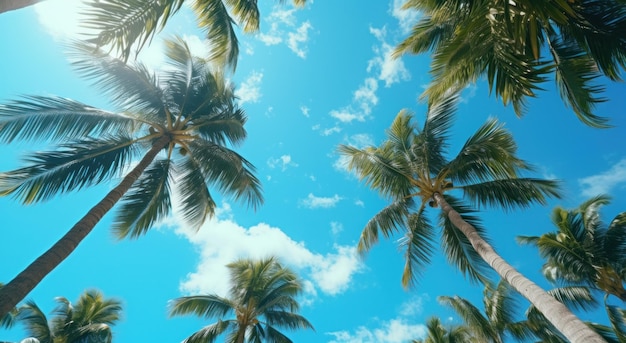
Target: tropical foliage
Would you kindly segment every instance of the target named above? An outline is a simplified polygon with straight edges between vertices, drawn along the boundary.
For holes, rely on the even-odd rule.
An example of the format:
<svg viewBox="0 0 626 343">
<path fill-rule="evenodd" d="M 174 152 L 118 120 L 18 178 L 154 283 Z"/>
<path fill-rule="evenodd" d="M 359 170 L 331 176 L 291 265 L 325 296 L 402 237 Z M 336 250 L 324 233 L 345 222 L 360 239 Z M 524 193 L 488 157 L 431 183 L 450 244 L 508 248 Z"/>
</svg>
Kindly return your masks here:
<svg viewBox="0 0 626 343">
<path fill-rule="evenodd" d="M 623 310 L 616 306 L 609 304 L 608 297 L 613 295 L 622 301 L 626 301 L 626 291 L 623 286 L 626 279 L 626 212 L 621 212 L 607 224 L 601 220 L 600 208 L 610 202 L 610 198 L 605 195 L 599 195 L 584 202 L 576 209 L 568 210 L 558 206 L 553 210 L 552 219 L 557 231 L 547 233 L 540 236 L 519 236 L 517 241 L 523 244 L 531 244 L 537 247 L 541 255 L 546 261 L 542 269 L 546 278 L 552 282 L 587 286 L 600 291 L 604 293 L 605 307 L 614 330 L 620 340 L 626 340 L 626 317 Z"/>
<path fill-rule="evenodd" d="M 25 204 L 48 200 L 56 195 L 98 184 L 123 176 L 122 181 L 96 205 L 59 241 L 0 291 L 0 314 L 4 314 L 18 303 L 48 273 L 73 251 L 79 243 L 117 202 L 121 203 L 112 228 L 118 238 L 142 236 L 155 223 L 169 215 L 174 205 L 178 205 L 184 219 L 190 227 L 197 228 L 213 214 L 216 206 L 211 190 L 216 189 L 222 193 L 255 207 L 262 202 L 260 181 L 253 175 L 254 168 L 251 163 L 230 148 L 243 142 L 246 136 L 244 111 L 237 106 L 233 87 L 218 73 L 212 71 L 206 59 L 194 57 L 183 40 L 166 41 L 169 68 L 160 75 L 153 74 L 143 64 L 129 65 L 87 44 L 77 42 L 74 47 L 74 65 L 81 74 L 92 80 L 110 97 L 118 112 L 100 109 L 69 99 L 50 96 L 28 96 L 0 106 L 0 141 L 7 143 L 19 139 L 59 143 L 50 150 L 32 153 L 26 158 L 27 166 L 0 174 L 0 194 L 13 196 Z M 173 205 L 171 194 L 175 191 L 180 201 Z"/>
<path fill-rule="evenodd" d="M 20 307 L 19 319 L 29 336 L 28 341 L 40 343 L 111 343 L 113 335 L 111 327 L 120 320 L 122 309 L 121 302 L 114 299 L 106 299 L 98 290 L 88 290 L 81 295 L 77 303 L 73 304 L 67 299 L 61 296 L 55 299 L 58 304 L 54 310 L 52 318 L 47 318 L 43 311 L 32 301 L 27 301 L 25 305 Z"/>
<path fill-rule="evenodd" d="M 299 305 L 295 298 L 302 292 L 302 286 L 300 282 L 292 271 L 284 267 L 274 258 L 257 260 L 245 259 L 238 260 L 228 265 L 231 287 L 228 297 L 223 297 L 217 294 L 189 296 L 175 299 L 170 303 L 170 315 L 175 316 L 192 314 L 209 319 L 214 318 L 218 319 L 216 323 L 206 326 L 185 339 L 184 343 L 207 343 L 214 342 L 218 336 L 226 334 L 226 343 L 263 342 L 293 342 L 278 329 L 313 329 L 312 325 L 305 318 L 298 314 Z"/>
<path fill-rule="evenodd" d="M 424 339 L 413 340 L 412 343 L 470 343 L 474 342 L 478 343 L 478 341 L 473 340 L 470 333 L 465 326 L 453 325 L 447 326 L 447 327 L 442 324 L 440 319 L 436 317 L 432 317 L 427 320 L 426 325 L 427 333 Z"/>
<path fill-rule="evenodd" d="M 126 60 L 131 55 L 133 46 L 140 50 L 145 44 L 150 42 L 156 33 L 163 29 L 171 17 L 185 4 L 185 0 L 92 0 L 88 2 L 87 18 L 85 26 L 96 31 L 98 36 L 90 40 L 100 46 L 109 45 L 114 49 Z M 220 65 L 227 65 L 235 68 L 239 52 L 238 42 L 234 25 L 239 25 L 245 33 L 253 33 L 259 31 L 260 17 L 257 1 L 241 0 L 194 0 L 189 2 L 196 15 L 198 24 L 206 33 L 212 49 L 210 59 Z M 304 6 L 306 0 L 292 0 L 296 6 Z"/>
<path fill-rule="evenodd" d="M 448 0 L 444 1 L 426 0 L 408 0 L 404 7 L 418 10 L 423 14 L 407 38 L 397 46 L 395 54 L 432 52 L 431 74 L 433 82 L 423 95 L 431 102 L 439 102 L 452 89 L 462 89 L 482 77 L 486 77 L 491 91 L 506 104 L 511 103 L 518 115 L 524 114 L 527 97 L 534 97 L 548 79 L 553 78 L 564 101 L 585 124 L 598 127 L 606 126 L 606 119 L 593 113 L 595 105 L 605 100 L 601 95 L 604 89 L 599 83 L 602 75 L 614 81 L 621 81 L 620 75 L 626 64 L 626 3 L 618 0 L 534 1 Z"/>
<path fill-rule="evenodd" d="M 596 333 L 590 330 L 565 307 L 503 260 L 483 238 L 484 232 L 473 210 L 474 206 L 494 206 L 508 209 L 546 202 L 547 197 L 558 196 L 558 184 L 554 181 L 525 177 L 521 173 L 532 170 L 531 166 L 516 155 L 517 147 L 511 135 L 495 120 L 488 120 L 465 143 L 458 154 L 451 159 L 447 158 L 449 131 L 452 122 L 457 95 L 450 95 L 438 103 L 430 103 L 423 127 L 419 128 L 413 122 L 413 116 L 405 111 L 399 113 L 386 133 L 387 139 L 378 146 L 359 148 L 342 145 L 339 149 L 349 160 L 349 167 L 370 187 L 392 202 L 365 224 L 357 249 L 364 254 L 378 241 L 379 236 L 389 237 L 399 231 L 403 231 L 402 247 L 405 251 L 406 261 L 402 281 L 405 286 L 412 284 L 429 261 L 435 246 L 435 229 L 426 213 L 427 207 L 441 207 L 439 224 L 442 228 L 441 245 L 449 261 L 472 279 L 486 282 L 485 261 L 533 304 L 572 341 L 602 342 Z"/>
</svg>

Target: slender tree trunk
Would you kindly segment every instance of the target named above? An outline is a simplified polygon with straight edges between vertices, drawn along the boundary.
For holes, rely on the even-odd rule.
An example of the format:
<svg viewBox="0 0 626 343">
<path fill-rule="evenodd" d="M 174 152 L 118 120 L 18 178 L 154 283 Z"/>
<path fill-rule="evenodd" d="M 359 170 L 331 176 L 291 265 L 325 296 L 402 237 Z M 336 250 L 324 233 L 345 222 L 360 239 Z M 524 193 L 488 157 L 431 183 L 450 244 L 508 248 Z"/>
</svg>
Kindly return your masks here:
<svg viewBox="0 0 626 343">
<path fill-rule="evenodd" d="M 60 239 L 49 249 L 39 257 L 0 290 L 0 317 L 5 315 L 32 291 L 45 277 L 74 251 L 78 245 L 93 229 L 102 218 L 122 197 L 150 164 L 156 156 L 169 141 L 169 137 L 161 137 L 152 147 L 136 166 L 123 179 L 120 184 L 113 189 L 99 202 L 93 207 Z"/>
<path fill-rule="evenodd" d="M 473 226 L 462 219 L 459 213 L 450 206 L 440 193 L 435 193 L 434 198 L 438 205 L 451 221 L 468 239 L 473 247 L 484 260 L 505 280 L 515 289 L 533 304 L 546 318 L 558 330 L 572 343 L 607 343 L 604 339 L 578 318 L 565 306 L 533 282 L 525 277 L 502 258 L 495 251 L 479 234 Z"/>
<path fill-rule="evenodd" d="M 0 13 L 2 13 L 10 11 L 19 9 L 33 5 L 44 0 L 0 0 Z"/>
</svg>

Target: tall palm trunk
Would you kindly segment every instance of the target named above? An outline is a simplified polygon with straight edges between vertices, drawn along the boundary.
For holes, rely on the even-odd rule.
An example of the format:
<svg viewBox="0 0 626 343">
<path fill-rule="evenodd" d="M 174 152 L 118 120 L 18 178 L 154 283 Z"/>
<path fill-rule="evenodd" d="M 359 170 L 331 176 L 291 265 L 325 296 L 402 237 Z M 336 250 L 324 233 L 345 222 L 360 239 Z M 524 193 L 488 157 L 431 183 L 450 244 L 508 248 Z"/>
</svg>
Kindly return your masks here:
<svg viewBox="0 0 626 343">
<path fill-rule="evenodd" d="M 502 258 L 495 251 L 479 234 L 474 227 L 463 219 L 458 212 L 450 206 L 441 194 L 435 192 L 434 199 L 437 204 L 447 216 L 454 226 L 458 228 L 468 239 L 478 254 L 505 280 L 517 291 L 532 303 L 546 318 L 557 329 L 572 343 L 606 343 L 606 341 L 577 317 L 566 307 L 533 282 L 525 277 Z"/>
<path fill-rule="evenodd" d="M 1 0 L 0 3 L 0 13 L 2 13 L 22 8 L 33 5 L 44 0 Z"/>
<path fill-rule="evenodd" d="M 43 279 L 75 250 L 78 245 L 93 229 L 103 217 L 122 197 L 150 164 L 158 154 L 169 141 L 170 137 L 164 136 L 155 142 L 152 147 L 135 167 L 123 179 L 118 186 L 113 189 L 99 202 L 93 207 L 60 239 L 49 249 L 39 257 L 0 290 L 0 318 L 16 306 L 18 302 L 25 298 Z"/>
</svg>

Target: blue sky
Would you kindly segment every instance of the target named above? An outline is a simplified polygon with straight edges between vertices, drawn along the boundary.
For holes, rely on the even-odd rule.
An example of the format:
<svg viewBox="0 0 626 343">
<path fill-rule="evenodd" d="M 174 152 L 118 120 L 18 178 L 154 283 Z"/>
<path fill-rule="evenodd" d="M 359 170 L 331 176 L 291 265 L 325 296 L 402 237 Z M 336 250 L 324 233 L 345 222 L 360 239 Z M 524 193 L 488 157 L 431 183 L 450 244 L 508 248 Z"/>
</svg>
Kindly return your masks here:
<svg viewBox="0 0 626 343">
<path fill-rule="evenodd" d="M 400 1 L 311 1 L 304 9 L 295 10 L 288 4 L 279 6 L 268 0 L 260 3 L 263 16 L 260 34 L 239 37 L 242 51 L 233 82 L 237 83 L 239 100 L 249 117 L 248 138 L 239 151 L 257 167 L 257 174 L 263 181 L 265 204 L 255 212 L 227 198 L 221 199 L 219 214 L 196 233 L 182 226 L 175 215 L 138 240 L 116 241 L 109 229 L 113 215 L 108 215 L 68 259 L 29 294 L 45 311 L 52 311 L 56 295 L 75 300 L 84 289 L 98 288 L 107 296 L 123 299 L 124 319 L 114 328 L 115 342 L 179 342 L 209 321 L 188 317 L 167 319 L 166 301 L 183 295 L 226 292 L 227 282 L 225 264 L 237 258 L 276 255 L 299 274 L 305 282 L 302 312 L 317 330 L 290 333 L 295 342 L 403 342 L 423 336 L 425 320 L 433 314 L 453 323 L 459 319 L 435 301 L 438 295 L 458 295 L 480 303 L 482 288 L 468 283 L 438 252 L 415 289 L 405 290 L 399 285 L 404 259 L 395 239 L 380 242 L 363 260 L 354 254 L 361 229 L 387 203 L 346 171 L 336 151 L 337 144 L 367 145 L 380 143 L 394 116 L 403 108 L 413 111 L 421 123 L 427 106 L 416 100 L 429 81 L 427 56 L 409 56 L 393 61 L 388 54 L 407 32 L 418 13 L 399 11 Z M 538 98 L 529 101 L 528 112 L 521 120 L 489 94 L 485 82 L 480 82 L 464 90 L 453 132 L 451 153 L 457 151 L 466 138 L 488 118 L 497 117 L 512 132 L 519 146 L 520 156 L 538 167 L 535 176 L 562 179 L 565 197 L 546 206 L 506 213 L 484 208 L 481 216 L 497 251 L 514 266 L 542 286 L 549 287 L 540 274 L 541 261 L 533 248 L 518 246 L 513 239 L 518 235 L 538 235 L 553 229 L 548 216 L 554 206 L 575 207 L 590 196 L 607 192 L 614 202 L 602 210 L 606 221 L 626 208 L 626 151 L 623 143 L 626 131 L 624 84 L 609 84 L 606 94 L 609 101 L 600 105 L 596 113 L 609 117 L 614 128 L 601 130 L 584 127 L 561 101 L 551 83 L 546 83 Z M 77 36 L 75 0 L 47 0 L 37 6 L 0 15 L 2 55 L 0 103 L 24 94 L 59 95 L 110 109 L 106 99 L 73 72 L 66 61 L 62 41 Z M 0 198 L 1 232 L 0 247 L 0 280 L 7 282 L 59 238 L 111 187 L 114 183 L 60 196 L 49 202 L 25 207 L 8 198 Z M 167 28 L 140 57 L 157 70 L 162 62 L 160 38 L 173 34 L 183 35 L 196 50 L 202 52 L 201 32 L 195 29 L 194 15 L 186 7 L 169 22 Z M 21 153 L 42 147 L 19 143 L 1 147 L 0 172 L 18 167 Z M 26 337 L 19 327 L 0 331 L 0 340 L 18 340 Z M 584 319 L 606 322 L 602 313 L 580 315 Z"/>
</svg>

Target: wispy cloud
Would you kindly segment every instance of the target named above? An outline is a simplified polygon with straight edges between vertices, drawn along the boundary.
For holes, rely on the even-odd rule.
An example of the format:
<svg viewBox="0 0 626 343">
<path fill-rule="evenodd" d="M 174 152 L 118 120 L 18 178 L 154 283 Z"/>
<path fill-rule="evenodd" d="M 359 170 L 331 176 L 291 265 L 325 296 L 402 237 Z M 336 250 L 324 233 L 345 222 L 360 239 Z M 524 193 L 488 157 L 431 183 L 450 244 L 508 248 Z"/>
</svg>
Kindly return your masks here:
<svg viewBox="0 0 626 343">
<path fill-rule="evenodd" d="M 279 228 L 262 223 L 246 228 L 241 226 L 234 221 L 228 205 L 223 205 L 216 217 L 209 221 L 198 231 L 182 227 L 176 228 L 176 232 L 197 247 L 199 252 L 199 261 L 195 270 L 187 275 L 180 285 L 181 291 L 186 294 L 206 294 L 215 293 L 226 296 L 228 289 L 228 272 L 225 265 L 241 257 L 260 258 L 273 255 L 292 268 L 304 279 L 306 296 L 310 298 L 318 294 L 336 295 L 346 290 L 351 283 L 354 275 L 362 270 L 363 266 L 353 246 L 334 245 L 332 252 L 324 254 L 317 253 L 308 249 L 303 242 L 295 242 Z"/>
<path fill-rule="evenodd" d="M 264 19 L 265 25 L 269 25 L 269 30 L 256 35 L 257 39 L 268 46 L 275 45 L 283 43 L 298 56 L 302 58 L 306 58 L 307 48 L 306 44 L 309 42 L 309 33 L 313 27 L 309 20 L 302 23 L 298 23 L 294 13 L 297 9 L 285 9 L 279 6 L 275 6 L 270 14 Z"/>
<path fill-rule="evenodd" d="M 335 207 L 338 202 L 343 198 L 336 194 L 331 197 L 319 197 L 309 192 L 307 198 L 300 200 L 300 204 L 305 207 L 310 209 L 321 208 L 328 208 Z"/>
<path fill-rule="evenodd" d="M 596 196 L 600 194 L 610 194 L 617 188 L 622 188 L 626 186 L 626 157 L 612 166 L 609 170 L 608 170 L 599 174 L 586 177 L 578 180 L 579 185 L 582 189 L 582 195 L 586 197 Z"/>
<path fill-rule="evenodd" d="M 401 58 L 394 59 L 392 55 L 394 47 L 386 41 L 386 29 L 384 26 L 382 29 L 370 28 L 370 32 L 379 40 L 380 46 L 374 47 L 375 57 L 369 61 L 367 70 L 368 72 L 377 71 L 378 73 L 378 79 L 385 83 L 385 87 L 389 87 L 393 84 L 402 81 L 410 80 L 411 75 L 405 66 Z"/>
<path fill-rule="evenodd" d="M 386 42 L 386 29 L 383 27 L 382 29 L 370 28 L 370 33 L 377 39 L 379 44 L 373 47 L 374 57 L 368 61 L 366 70 L 368 75 L 354 93 L 350 104 L 346 106 L 329 111 L 329 115 L 342 123 L 350 123 L 354 121 L 363 122 L 370 117 L 373 109 L 378 103 L 378 98 L 377 93 L 379 86 L 379 81 L 384 82 L 385 87 L 389 87 L 395 83 L 410 79 L 410 74 L 401 59 L 393 59 L 391 56 L 393 50 L 393 46 Z"/>
<path fill-rule="evenodd" d="M 263 73 L 255 71 L 252 71 L 246 80 L 243 81 L 235 91 L 235 94 L 239 99 L 240 106 L 247 102 L 255 103 L 258 102 L 262 95 L 260 88 L 263 76 Z"/>
<path fill-rule="evenodd" d="M 333 222 L 330 223 L 331 228 L 331 232 L 333 235 L 337 235 L 341 232 L 343 231 L 343 226 L 341 223 L 333 221 Z"/>
<path fill-rule="evenodd" d="M 289 155 L 283 155 L 278 158 L 272 158 L 268 159 L 267 163 L 269 167 L 273 169 L 275 168 L 279 168 L 283 171 L 284 171 L 289 167 L 297 167 L 298 165 L 297 163 L 293 162 L 291 156 Z"/>
<path fill-rule="evenodd" d="M 420 14 L 418 11 L 411 9 L 402 9 L 402 7 L 407 0 L 393 0 L 390 10 L 392 16 L 398 20 L 398 24 L 401 29 L 403 34 L 408 34 L 411 30 L 411 29 L 417 22 L 419 18 Z"/>
<path fill-rule="evenodd" d="M 339 331 L 325 333 L 333 338 L 327 343 L 404 343 L 425 337 L 427 331 L 425 325 L 411 322 L 409 318 L 421 310 L 421 298 L 416 297 L 403 304 L 398 317 L 388 320 L 382 321 L 378 320 L 378 327 L 373 328 L 372 325 L 362 326 L 353 331 Z M 412 309 L 408 312 L 404 309 Z M 417 301 L 417 305 L 412 303 Z"/>
<path fill-rule="evenodd" d="M 303 116 L 308 117 L 310 116 L 309 111 L 310 113 L 310 108 L 309 108 L 306 106 L 302 105 L 301 107 L 300 105 L 301 114 L 302 112 Z"/>
</svg>

